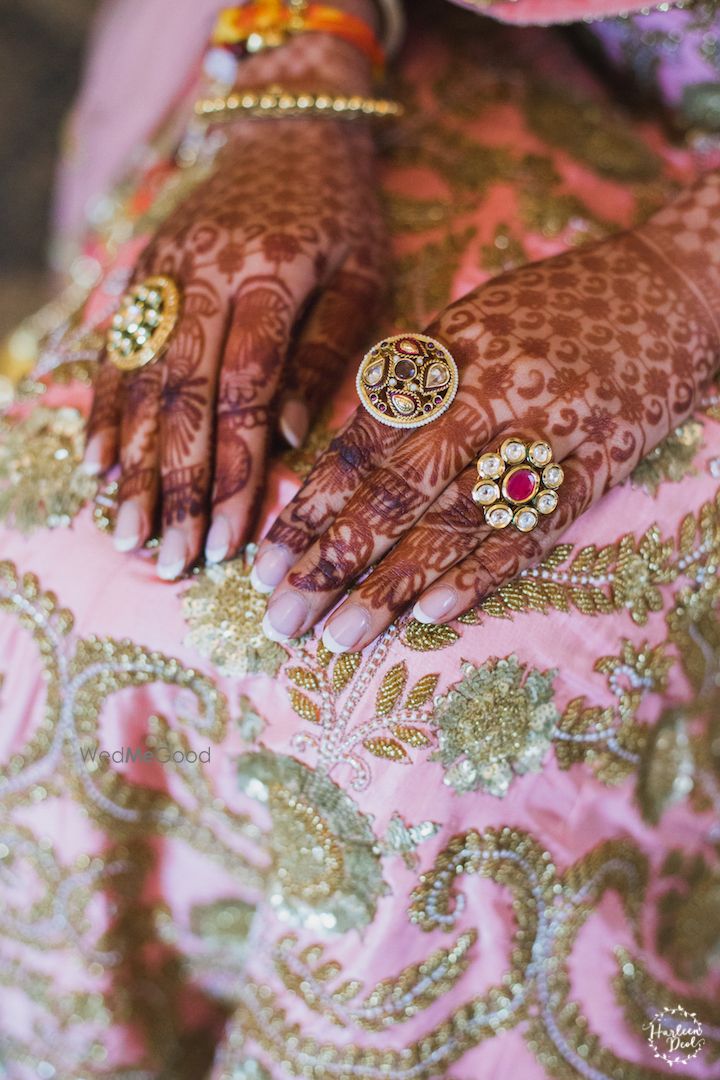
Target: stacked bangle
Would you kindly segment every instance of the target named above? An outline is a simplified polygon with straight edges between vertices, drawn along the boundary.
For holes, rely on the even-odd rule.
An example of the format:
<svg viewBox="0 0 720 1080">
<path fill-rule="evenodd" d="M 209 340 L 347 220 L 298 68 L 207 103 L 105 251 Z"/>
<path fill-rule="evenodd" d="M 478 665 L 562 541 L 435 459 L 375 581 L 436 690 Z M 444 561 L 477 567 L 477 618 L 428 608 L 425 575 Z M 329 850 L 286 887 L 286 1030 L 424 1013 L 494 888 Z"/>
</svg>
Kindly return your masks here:
<svg viewBox="0 0 720 1080">
<path fill-rule="evenodd" d="M 384 118 L 399 117 L 403 112 L 403 106 L 396 101 L 364 97 L 359 95 L 349 96 L 324 93 L 292 92 L 274 86 L 263 90 L 238 92 L 221 97 L 201 99 L 196 103 L 195 112 L 198 118 L 210 122 L 232 119 L 239 113 L 259 117 L 299 117 L 314 114 L 343 119 Z"/>
</svg>

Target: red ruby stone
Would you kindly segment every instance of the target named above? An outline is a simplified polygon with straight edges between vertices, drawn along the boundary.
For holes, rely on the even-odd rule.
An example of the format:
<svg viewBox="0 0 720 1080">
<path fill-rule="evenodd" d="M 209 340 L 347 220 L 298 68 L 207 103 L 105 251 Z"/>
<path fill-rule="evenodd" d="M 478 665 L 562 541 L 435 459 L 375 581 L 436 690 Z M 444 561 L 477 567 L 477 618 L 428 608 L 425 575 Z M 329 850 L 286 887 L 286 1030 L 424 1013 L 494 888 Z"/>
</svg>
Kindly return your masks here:
<svg viewBox="0 0 720 1080">
<path fill-rule="evenodd" d="M 514 502 L 523 502 L 528 500 L 534 495 L 537 485 L 537 478 L 535 473 L 529 469 L 518 469 L 509 476 L 505 483 L 505 492 L 507 497 Z"/>
</svg>

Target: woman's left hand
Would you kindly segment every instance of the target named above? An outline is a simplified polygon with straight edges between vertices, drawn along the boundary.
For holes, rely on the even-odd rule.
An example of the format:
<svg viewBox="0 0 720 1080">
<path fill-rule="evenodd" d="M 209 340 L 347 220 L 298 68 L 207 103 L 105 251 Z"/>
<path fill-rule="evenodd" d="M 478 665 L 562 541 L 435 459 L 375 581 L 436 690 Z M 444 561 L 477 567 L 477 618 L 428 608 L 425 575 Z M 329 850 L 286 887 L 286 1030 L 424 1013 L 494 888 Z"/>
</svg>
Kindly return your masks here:
<svg viewBox="0 0 720 1080">
<path fill-rule="evenodd" d="M 309 631 L 368 568 L 375 567 L 326 623 L 323 641 L 333 651 L 357 650 L 367 645 L 411 605 L 418 620 L 435 623 L 453 620 L 549 552 L 569 525 L 608 490 L 628 477 L 634 466 L 690 414 L 716 371 L 720 333 L 711 305 L 692 276 L 696 256 L 682 241 L 683 214 L 697 213 L 688 196 L 645 227 L 498 277 L 448 308 L 427 331 L 450 349 L 460 369 L 460 387 L 451 408 L 432 424 L 409 431 L 384 427 L 361 407 L 331 444 L 300 491 L 275 522 L 259 550 L 253 574 L 256 587 L 268 592 L 275 586 L 265 623 L 266 634 L 280 641 Z M 490 529 L 470 493 L 477 480 L 476 455 L 496 449 L 508 435 L 549 441 L 565 473 L 557 510 L 529 533 Z M 714 181 L 702 210 L 716 241 L 720 183 Z"/>
</svg>

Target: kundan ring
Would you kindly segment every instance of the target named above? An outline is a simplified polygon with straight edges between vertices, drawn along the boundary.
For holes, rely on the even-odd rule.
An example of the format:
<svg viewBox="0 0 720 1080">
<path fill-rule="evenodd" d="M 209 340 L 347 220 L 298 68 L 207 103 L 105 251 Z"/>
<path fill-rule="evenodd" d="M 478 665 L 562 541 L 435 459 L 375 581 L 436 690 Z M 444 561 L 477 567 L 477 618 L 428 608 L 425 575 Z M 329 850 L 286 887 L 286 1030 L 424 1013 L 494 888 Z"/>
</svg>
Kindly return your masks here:
<svg viewBox="0 0 720 1080">
<path fill-rule="evenodd" d="M 563 468 L 553 461 L 553 452 L 549 443 L 542 441 L 527 442 L 518 437 L 511 437 L 504 440 L 498 451 L 480 455 L 477 460 L 478 480 L 473 489 L 472 496 L 475 502 L 484 508 L 485 522 L 494 529 L 503 529 L 512 524 L 520 532 L 530 532 L 537 526 L 541 515 L 547 516 L 554 512 L 558 504 L 558 490 L 564 479 Z"/>
<path fill-rule="evenodd" d="M 123 297 L 107 333 L 106 346 L 109 359 L 123 371 L 132 371 L 158 360 L 167 347 L 180 315 L 181 301 L 179 288 L 173 280 L 166 276 L 153 276 L 131 287 Z"/>
<path fill-rule="evenodd" d="M 458 389 L 458 369 L 449 351 L 437 340 L 419 333 L 392 336 L 384 339 L 366 353 L 358 371 L 356 385 L 361 403 L 370 414 L 385 425 L 398 428 L 416 428 L 432 422 L 448 409 Z"/>
</svg>

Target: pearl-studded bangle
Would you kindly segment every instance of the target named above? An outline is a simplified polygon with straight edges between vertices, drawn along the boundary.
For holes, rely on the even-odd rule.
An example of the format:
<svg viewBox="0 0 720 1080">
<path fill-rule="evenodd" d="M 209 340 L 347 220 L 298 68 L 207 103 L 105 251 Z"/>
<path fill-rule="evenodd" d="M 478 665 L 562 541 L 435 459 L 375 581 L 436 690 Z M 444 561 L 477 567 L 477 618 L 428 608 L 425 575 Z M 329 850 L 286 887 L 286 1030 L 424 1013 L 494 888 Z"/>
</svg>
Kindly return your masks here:
<svg viewBox="0 0 720 1080">
<path fill-rule="evenodd" d="M 360 95 L 350 96 L 303 92 L 289 92 L 277 86 L 263 90 L 232 93 L 226 96 L 201 99 L 195 104 L 195 112 L 198 118 L 210 122 L 232 119 L 240 113 L 255 117 L 300 117 L 312 114 L 344 119 L 383 118 L 397 117 L 403 114 L 403 106 L 394 100 L 369 98 Z"/>
</svg>

